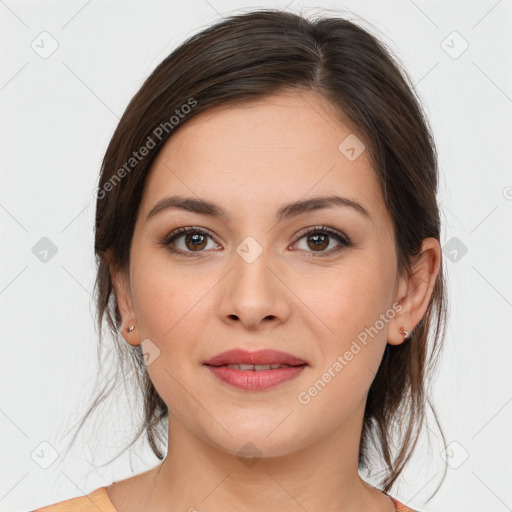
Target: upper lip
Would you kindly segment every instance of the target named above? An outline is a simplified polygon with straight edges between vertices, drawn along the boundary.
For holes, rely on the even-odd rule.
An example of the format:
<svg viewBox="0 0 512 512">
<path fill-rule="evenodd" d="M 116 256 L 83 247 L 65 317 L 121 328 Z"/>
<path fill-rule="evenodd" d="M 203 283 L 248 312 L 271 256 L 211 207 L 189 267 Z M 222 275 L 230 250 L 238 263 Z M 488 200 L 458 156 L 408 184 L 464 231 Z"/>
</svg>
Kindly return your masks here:
<svg viewBox="0 0 512 512">
<path fill-rule="evenodd" d="M 254 351 L 249 351 L 237 348 L 220 353 L 203 363 L 206 365 L 219 366 L 229 364 L 247 364 L 254 365 L 277 364 L 284 364 L 292 366 L 307 364 L 307 362 L 291 354 L 276 350 L 270 349 Z"/>
</svg>

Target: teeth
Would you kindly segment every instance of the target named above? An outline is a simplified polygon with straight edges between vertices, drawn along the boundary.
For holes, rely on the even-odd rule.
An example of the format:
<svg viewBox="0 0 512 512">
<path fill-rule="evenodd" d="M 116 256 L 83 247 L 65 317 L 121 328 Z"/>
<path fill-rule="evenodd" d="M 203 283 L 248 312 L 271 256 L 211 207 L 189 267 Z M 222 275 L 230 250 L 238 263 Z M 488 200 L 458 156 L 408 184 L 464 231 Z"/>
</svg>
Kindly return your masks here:
<svg viewBox="0 0 512 512">
<path fill-rule="evenodd" d="M 254 365 L 244 364 L 240 364 L 240 370 L 256 370 L 254 371 L 268 370 L 270 369 L 270 365 Z"/>
<path fill-rule="evenodd" d="M 272 364 L 260 365 L 240 364 L 228 364 L 224 366 L 231 368 L 246 371 L 261 371 L 279 368 L 285 367 L 289 367 L 291 365 L 281 364 Z"/>
</svg>

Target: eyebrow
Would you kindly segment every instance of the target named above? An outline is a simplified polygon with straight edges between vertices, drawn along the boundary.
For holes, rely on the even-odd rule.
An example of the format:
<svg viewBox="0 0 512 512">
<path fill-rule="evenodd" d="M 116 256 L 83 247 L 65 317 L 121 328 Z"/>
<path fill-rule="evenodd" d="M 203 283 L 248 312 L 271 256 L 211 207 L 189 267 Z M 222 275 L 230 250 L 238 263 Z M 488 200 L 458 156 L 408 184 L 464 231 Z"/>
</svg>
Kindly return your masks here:
<svg viewBox="0 0 512 512">
<path fill-rule="evenodd" d="M 286 219 L 317 210 L 336 207 L 345 207 L 352 208 L 370 220 L 372 219 L 369 213 L 359 202 L 340 196 L 322 196 L 305 200 L 301 200 L 284 205 L 278 210 L 275 219 L 279 222 Z M 180 196 L 167 196 L 157 202 L 148 214 L 146 221 L 163 211 L 171 209 L 178 209 L 198 214 L 223 219 L 221 220 L 228 221 L 230 217 L 226 211 L 219 206 L 207 200 L 190 197 Z"/>
</svg>

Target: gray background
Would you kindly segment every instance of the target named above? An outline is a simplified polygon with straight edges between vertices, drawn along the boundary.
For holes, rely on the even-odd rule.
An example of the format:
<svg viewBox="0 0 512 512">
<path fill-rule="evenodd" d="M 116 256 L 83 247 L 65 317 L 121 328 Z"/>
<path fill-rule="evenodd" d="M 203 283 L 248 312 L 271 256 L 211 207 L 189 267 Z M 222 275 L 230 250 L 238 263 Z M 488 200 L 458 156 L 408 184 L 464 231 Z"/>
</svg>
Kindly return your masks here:
<svg viewBox="0 0 512 512">
<path fill-rule="evenodd" d="M 69 431 L 87 408 L 97 372 L 92 292 L 95 275 L 93 248 L 94 190 L 106 145 L 129 100 L 156 65 L 184 39 L 227 14 L 259 7 L 286 7 L 295 12 L 341 14 L 366 25 L 390 46 L 412 77 L 432 123 L 440 155 L 444 253 L 450 291 L 451 309 L 445 349 L 432 394 L 451 450 L 444 454 L 433 421 L 393 496 L 423 511 L 471 512 L 492 508 L 496 512 L 512 510 L 511 467 L 512 388 L 511 384 L 512 254 L 511 234 L 512 194 L 511 153 L 512 69 L 510 62 L 512 6 L 510 0 L 469 2 L 424 1 L 270 2 L 251 3 L 217 0 L 183 2 L 74 0 L 65 2 L 0 0 L 2 64 L 0 71 L 1 147 L 0 223 L 2 231 L 0 287 L 0 323 L 2 330 L 0 421 L 0 510 L 18 512 L 74 497 L 153 467 L 158 462 L 144 443 L 138 443 L 112 464 L 104 465 L 129 443 L 135 428 L 137 406 L 119 389 L 118 398 L 98 412 L 99 420 L 88 424 L 76 450 L 62 459 Z M 443 457 L 449 460 L 448 476 L 436 496 L 425 506 L 423 501 L 435 491 L 443 472 Z"/>
</svg>

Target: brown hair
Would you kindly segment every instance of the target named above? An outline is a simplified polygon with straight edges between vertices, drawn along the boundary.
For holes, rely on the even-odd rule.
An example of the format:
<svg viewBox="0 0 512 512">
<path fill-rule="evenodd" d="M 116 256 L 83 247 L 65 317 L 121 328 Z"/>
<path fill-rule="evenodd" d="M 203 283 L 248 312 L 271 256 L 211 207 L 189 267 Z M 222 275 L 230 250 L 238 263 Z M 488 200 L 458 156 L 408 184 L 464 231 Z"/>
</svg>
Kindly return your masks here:
<svg viewBox="0 0 512 512">
<path fill-rule="evenodd" d="M 133 370 L 144 401 L 144 419 L 130 446 L 145 432 L 152 450 L 161 461 L 164 457 L 157 443 L 164 440 L 163 423 L 169 411 L 150 380 L 143 360 L 141 346 L 132 347 L 118 340 L 121 318 L 113 290 L 106 251 L 110 249 L 119 268 L 128 270 L 131 241 L 145 182 L 155 156 L 174 132 L 197 115 L 215 106 L 255 100 L 285 90 L 314 91 L 329 101 L 334 111 L 353 126 L 368 149 L 393 223 L 399 272 L 410 272 L 412 259 L 419 254 L 422 240 L 428 237 L 440 238 L 440 219 L 436 196 L 438 181 L 437 155 L 430 129 L 407 73 L 400 68 L 382 42 L 353 22 L 337 17 L 321 17 L 315 20 L 284 11 L 265 9 L 228 17 L 189 38 L 159 64 L 132 99 L 117 126 L 103 159 L 98 189 L 95 231 L 95 250 L 98 267 L 95 287 L 100 350 L 102 324 L 105 316 L 115 340 L 121 369 L 128 367 Z M 426 314 L 414 329 L 409 340 L 397 346 L 387 345 L 382 361 L 368 394 L 360 445 L 359 468 L 371 468 L 368 452 L 370 441 L 378 442 L 387 473 L 381 484 L 384 491 L 389 490 L 408 462 L 415 447 L 425 419 L 426 405 L 430 405 L 438 427 L 439 422 L 428 397 L 427 379 L 435 368 L 445 331 L 446 302 L 444 278 L 441 265 Z M 81 422 L 79 430 L 91 412 L 111 391 L 103 388 Z M 392 434 L 398 424 L 400 436 L 397 453 L 393 453 Z"/>
</svg>

